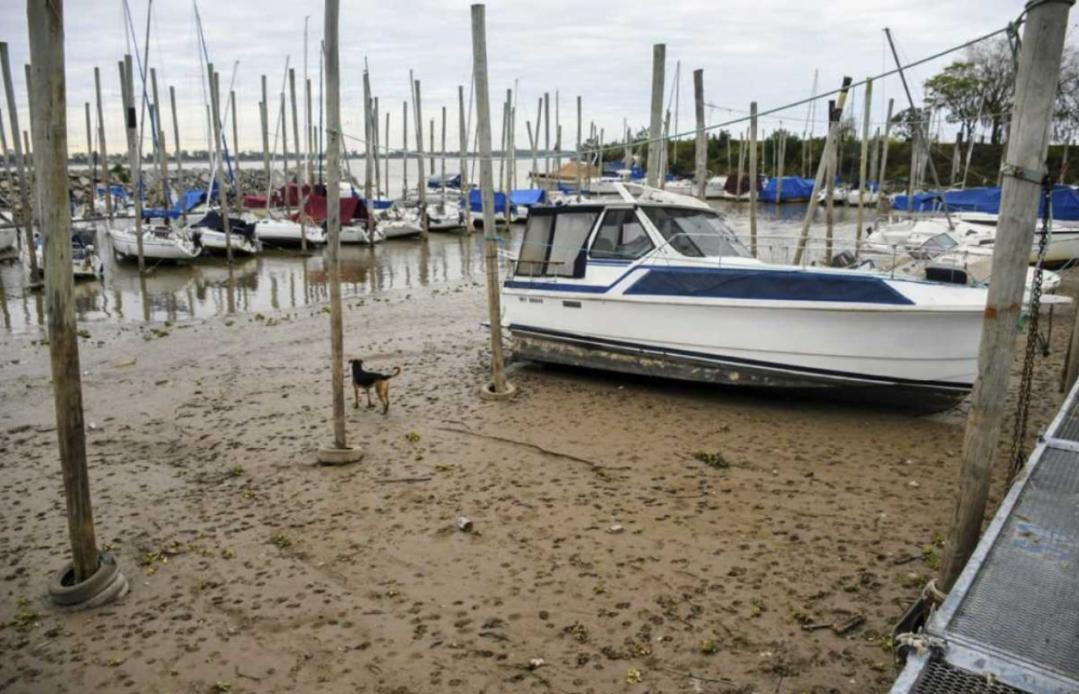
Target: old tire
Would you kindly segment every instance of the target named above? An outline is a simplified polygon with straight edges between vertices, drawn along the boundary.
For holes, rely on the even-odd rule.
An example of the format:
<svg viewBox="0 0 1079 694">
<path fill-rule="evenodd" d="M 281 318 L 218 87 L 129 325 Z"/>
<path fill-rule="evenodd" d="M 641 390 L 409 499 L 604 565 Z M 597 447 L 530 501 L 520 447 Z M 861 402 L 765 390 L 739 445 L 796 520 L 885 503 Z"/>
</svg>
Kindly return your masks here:
<svg viewBox="0 0 1079 694">
<path fill-rule="evenodd" d="M 87 579 L 78 583 L 73 582 L 74 570 L 73 563 L 69 562 L 58 572 L 54 576 L 49 586 L 49 596 L 55 604 L 65 606 L 77 605 L 86 602 L 99 594 L 113 582 L 118 572 L 118 567 L 113 556 L 106 552 L 101 554 L 97 571 Z"/>
<path fill-rule="evenodd" d="M 479 393 L 480 399 L 491 401 L 502 401 L 514 398 L 517 392 L 515 386 L 511 383 L 507 381 L 505 391 L 500 393 L 495 390 L 493 383 L 486 383 L 480 388 Z"/>
</svg>

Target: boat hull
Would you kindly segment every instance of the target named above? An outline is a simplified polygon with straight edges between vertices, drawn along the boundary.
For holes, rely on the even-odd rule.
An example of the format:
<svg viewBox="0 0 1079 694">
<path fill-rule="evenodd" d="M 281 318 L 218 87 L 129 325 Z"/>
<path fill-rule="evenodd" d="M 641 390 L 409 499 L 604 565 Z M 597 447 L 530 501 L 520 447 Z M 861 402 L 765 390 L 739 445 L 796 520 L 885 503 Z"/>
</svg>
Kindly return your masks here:
<svg viewBox="0 0 1079 694">
<path fill-rule="evenodd" d="M 163 237 L 151 232 L 143 232 L 143 254 L 144 258 L 156 260 L 177 261 L 191 260 L 200 254 L 200 249 L 188 238 L 171 235 Z M 136 234 L 132 231 L 109 229 L 108 234 L 114 252 L 123 257 L 138 257 L 138 239 Z"/>
<path fill-rule="evenodd" d="M 276 246 L 294 246 L 301 245 L 302 238 L 306 238 L 307 244 L 322 244 L 326 242 L 325 235 L 321 227 L 314 225 L 304 225 L 288 220 L 265 219 L 258 221 L 255 225 L 256 237 L 265 244 Z"/>
<path fill-rule="evenodd" d="M 216 254 L 227 254 L 227 240 L 224 232 L 210 229 L 196 227 L 194 230 L 199 234 L 201 244 L 206 251 Z M 233 254 L 252 255 L 258 253 L 261 249 L 257 239 L 249 239 L 239 234 L 233 233 L 231 237 L 231 245 Z"/>
</svg>

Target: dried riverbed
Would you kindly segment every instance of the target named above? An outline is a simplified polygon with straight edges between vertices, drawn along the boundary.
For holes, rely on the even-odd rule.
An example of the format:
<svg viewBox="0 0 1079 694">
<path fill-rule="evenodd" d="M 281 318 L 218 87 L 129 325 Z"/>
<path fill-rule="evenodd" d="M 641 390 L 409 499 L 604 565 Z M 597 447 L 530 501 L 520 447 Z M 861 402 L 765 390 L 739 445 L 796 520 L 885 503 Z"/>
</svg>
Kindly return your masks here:
<svg viewBox="0 0 1079 694">
<path fill-rule="evenodd" d="M 883 692 L 894 675 L 885 634 L 932 573 L 951 515 L 965 410 L 924 418 L 877 410 L 527 365 L 511 369 L 521 395 L 511 403 L 485 402 L 475 395 L 486 374 L 483 286 L 465 280 L 347 299 L 345 351 L 382 370 L 401 365 L 389 416 L 349 408 L 349 435 L 367 451 L 363 463 L 338 469 L 314 466 L 315 449 L 330 439 L 327 318 L 320 304 L 155 324 L 89 323 L 81 341 L 97 540 L 117 554 L 133 588 L 123 602 L 98 611 L 68 614 L 51 607 L 44 595 L 48 577 L 69 554 L 46 353 L 37 328 L 0 337 L 0 691 L 293 692 L 553 691 L 557 692 Z M 1051 357 L 1038 363 L 1032 432 L 1045 424 L 1060 399 L 1056 385 L 1073 312 L 1058 309 Z M 475 521 L 472 534 L 457 531 L 454 519 L 463 514 Z"/>
</svg>

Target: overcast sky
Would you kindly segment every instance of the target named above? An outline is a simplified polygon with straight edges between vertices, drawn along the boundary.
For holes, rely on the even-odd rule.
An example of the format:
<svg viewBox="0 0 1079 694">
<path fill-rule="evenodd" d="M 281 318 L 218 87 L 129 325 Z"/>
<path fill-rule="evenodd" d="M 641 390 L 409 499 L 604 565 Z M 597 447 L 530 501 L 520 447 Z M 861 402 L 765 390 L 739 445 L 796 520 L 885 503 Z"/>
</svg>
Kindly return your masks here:
<svg viewBox="0 0 1079 694">
<path fill-rule="evenodd" d="M 904 61 L 917 59 L 1004 26 L 1022 11 L 1021 0 L 834 0 L 817 4 L 802 0 L 676 0 L 660 3 L 637 0 L 547 0 L 541 3 L 513 1 L 487 5 L 488 58 L 496 143 L 505 90 L 519 84 L 517 145 L 527 147 L 525 119 L 535 121 L 537 98 L 547 91 L 560 93 L 565 149 L 576 138 L 575 96 L 583 96 L 585 132 L 591 120 L 617 138 L 624 118 L 636 128 L 647 124 L 653 43 L 667 44 L 667 90 L 681 61 L 679 123 L 682 132 L 693 126 L 692 70 L 703 67 L 706 100 L 716 106 L 705 113 L 710 125 L 740 116 L 755 99 L 762 110 L 809 96 L 815 69 L 819 69 L 821 90 L 835 88 L 844 74 L 860 79 L 892 67 L 882 29 L 891 27 Z M 342 115 L 346 132 L 362 138 L 362 70 L 365 56 L 369 62 L 374 95 L 391 115 L 391 145 L 400 147 L 402 101 L 407 98 L 410 67 L 421 81 L 424 119 L 440 116 L 441 106 L 448 106 L 448 146 L 457 145 L 457 84 L 468 84 L 471 66 L 470 3 L 456 0 L 399 0 L 372 2 L 343 1 L 341 12 Z M 319 45 L 323 31 L 323 3 L 316 0 L 199 0 L 209 56 L 221 73 L 222 91 L 235 73 L 241 149 L 261 149 L 258 107 L 261 74 L 267 75 L 274 123 L 287 56 L 301 79 L 304 61 L 304 17 L 310 15 L 307 71 L 318 93 Z M 129 49 L 122 0 L 66 0 L 65 9 L 69 151 L 86 151 L 83 102 L 93 102 L 93 67 L 100 66 L 109 151 L 124 151 L 118 62 Z M 206 143 L 201 61 L 191 0 L 156 0 L 150 26 L 150 65 L 156 67 L 161 90 L 176 86 L 183 148 L 200 150 Z M 29 60 L 24 1 L 4 0 L 0 5 L 0 39 L 9 42 L 22 129 L 28 129 L 23 65 Z M 897 77 L 874 85 L 873 121 L 882 121 L 884 99 L 895 96 L 897 109 L 906 104 Z M 807 111 L 801 107 L 761 121 L 764 131 L 783 125 L 801 133 Z M 146 29 L 147 0 L 130 0 L 141 52 Z M 918 100 L 922 81 L 949 61 L 950 57 L 913 70 L 910 79 Z M 171 120 L 167 120 L 168 145 L 172 147 Z M 862 93 L 853 98 L 860 113 Z M 348 148 L 363 149 L 353 139 Z"/>
</svg>

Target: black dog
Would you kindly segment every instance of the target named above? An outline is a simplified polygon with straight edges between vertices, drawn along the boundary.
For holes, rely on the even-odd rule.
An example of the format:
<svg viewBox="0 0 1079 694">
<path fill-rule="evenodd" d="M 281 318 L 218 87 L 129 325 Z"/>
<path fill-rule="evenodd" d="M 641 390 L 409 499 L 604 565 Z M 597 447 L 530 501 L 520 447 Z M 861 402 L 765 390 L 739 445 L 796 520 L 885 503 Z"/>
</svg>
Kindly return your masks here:
<svg viewBox="0 0 1079 694">
<path fill-rule="evenodd" d="M 389 380 L 401 373 L 401 367 L 395 367 L 394 372 L 390 375 L 363 370 L 363 360 L 353 359 L 348 361 L 351 367 L 352 379 L 354 390 L 354 408 L 359 408 L 359 389 L 363 388 L 367 396 L 368 409 L 374 407 L 370 396 L 371 388 L 374 388 L 379 399 L 383 406 L 382 414 L 387 414 L 390 402 L 389 395 Z"/>
</svg>

